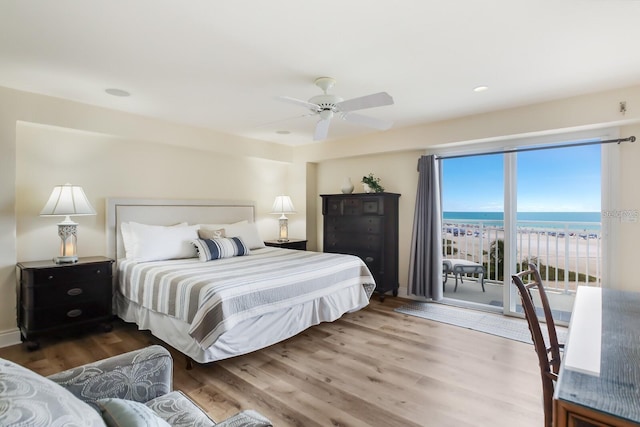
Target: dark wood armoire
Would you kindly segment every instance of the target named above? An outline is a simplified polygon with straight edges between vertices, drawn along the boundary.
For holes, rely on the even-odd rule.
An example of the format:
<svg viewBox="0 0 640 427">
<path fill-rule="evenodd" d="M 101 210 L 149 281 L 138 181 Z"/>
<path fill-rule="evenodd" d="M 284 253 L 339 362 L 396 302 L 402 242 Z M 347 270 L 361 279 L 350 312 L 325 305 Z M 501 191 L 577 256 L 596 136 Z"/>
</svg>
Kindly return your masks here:
<svg viewBox="0 0 640 427">
<path fill-rule="evenodd" d="M 322 206 L 324 230 L 323 243 L 323 252 L 351 254 L 360 257 L 366 264 L 373 275 L 376 282 L 376 290 L 382 301 L 387 292 L 392 292 L 393 296 L 397 296 L 399 284 L 398 277 L 398 210 L 400 193 L 375 193 L 341 194 L 322 195 Z"/>
</svg>

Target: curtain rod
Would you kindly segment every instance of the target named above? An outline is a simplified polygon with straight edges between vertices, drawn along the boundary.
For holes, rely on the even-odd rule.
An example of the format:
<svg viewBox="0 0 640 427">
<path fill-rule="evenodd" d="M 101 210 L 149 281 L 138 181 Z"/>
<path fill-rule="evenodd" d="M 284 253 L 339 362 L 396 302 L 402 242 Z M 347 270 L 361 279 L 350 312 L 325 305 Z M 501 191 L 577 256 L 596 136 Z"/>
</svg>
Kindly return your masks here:
<svg viewBox="0 0 640 427">
<path fill-rule="evenodd" d="M 623 142 L 636 142 L 636 136 L 631 136 L 626 138 L 606 140 L 602 141 L 594 141 L 579 143 L 571 143 L 558 145 L 523 148 L 518 149 L 518 148 L 489 152 L 485 152 L 472 154 L 466 154 L 446 156 L 436 156 L 436 160 L 441 160 L 477 156 L 481 155 L 504 154 L 522 152 L 542 150 L 548 149 L 565 148 L 591 145 L 615 143 L 619 144 Z"/>
</svg>

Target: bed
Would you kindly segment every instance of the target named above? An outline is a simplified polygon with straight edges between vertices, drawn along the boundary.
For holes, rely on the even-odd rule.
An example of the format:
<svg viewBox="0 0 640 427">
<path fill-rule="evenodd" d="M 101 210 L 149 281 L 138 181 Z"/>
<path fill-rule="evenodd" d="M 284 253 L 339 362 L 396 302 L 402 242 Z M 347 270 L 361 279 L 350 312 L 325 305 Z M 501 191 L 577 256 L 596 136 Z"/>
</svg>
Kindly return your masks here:
<svg viewBox="0 0 640 427">
<path fill-rule="evenodd" d="M 375 286 L 374 279 L 364 263 L 356 256 L 265 247 L 255 225 L 255 203 L 240 201 L 205 201 L 134 199 L 107 199 L 107 254 L 116 260 L 114 279 L 114 312 L 125 321 L 136 323 L 139 329 L 148 330 L 155 336 L 197 362 L 207 363 L 255 351 L 291 337 L 316 324 L 334 321 L 346 313 L 360 310 L 367 305 Z M 195 229 L 196 238 L 191 240 Z"/>
</svg>

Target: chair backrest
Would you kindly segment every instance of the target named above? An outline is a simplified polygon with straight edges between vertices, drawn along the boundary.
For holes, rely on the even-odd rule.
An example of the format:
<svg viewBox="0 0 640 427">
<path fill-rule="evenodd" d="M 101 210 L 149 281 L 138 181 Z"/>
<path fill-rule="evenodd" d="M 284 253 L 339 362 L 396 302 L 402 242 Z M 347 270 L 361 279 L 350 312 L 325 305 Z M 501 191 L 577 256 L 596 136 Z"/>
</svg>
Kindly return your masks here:
<svg viewBox="0 0 640 427">
<path fill-rule="evenodd" d="M 552 427 L 552 403 L 554 388 L 554 383 L 557 379 L 561 361 L 560 348 L 549 302 L 537 267 L 530 263 L 528 269 L 512 276 L 513 281 L 518 289 L 538 359 L 541 372 L 543 391 L 543 399 L 546 427 Z M 538 291 L 547 328 L 549 340 L 548 347 L 545 342 L 540 323 L 532 295 L 531 290 Z"/>
</svg>

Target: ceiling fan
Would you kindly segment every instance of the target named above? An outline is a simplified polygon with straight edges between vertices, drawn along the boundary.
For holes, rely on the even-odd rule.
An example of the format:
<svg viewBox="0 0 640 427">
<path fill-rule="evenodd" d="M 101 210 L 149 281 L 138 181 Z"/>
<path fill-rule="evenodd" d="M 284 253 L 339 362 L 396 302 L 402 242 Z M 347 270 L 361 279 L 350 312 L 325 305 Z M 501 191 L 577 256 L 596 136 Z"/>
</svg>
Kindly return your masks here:
<svg viewBox="0 0 640 427">
<path fill-rule="evenodd" d="M 379 119 L 359 114 L 353 113 L 353 111 L 381 106 L 390 105 L 394 103 L 392 98 L 387 92 L 382 92 L 355 98 L 344 100 L 338 96 L 326 93 L 335 85 L 335 79 L 328 77 L 320 77 L 315 80 L 314 84 L 323 90 L 324 94 L 315 96 L 306 101 L 286 96 L 281 96 L 277 99 L 301 106 L 311 110 L 311 115 L 319 115 L 319 120 L 316 126 L 314 134 L 314 140 L 317 141 L 323 140 L 327 137 L 331 120 L 336 114 L 341 118 L 347 121 L 358 124 L 381 130 L 388 130 L 393 124 L 393 122 Z"/>
</svg>

